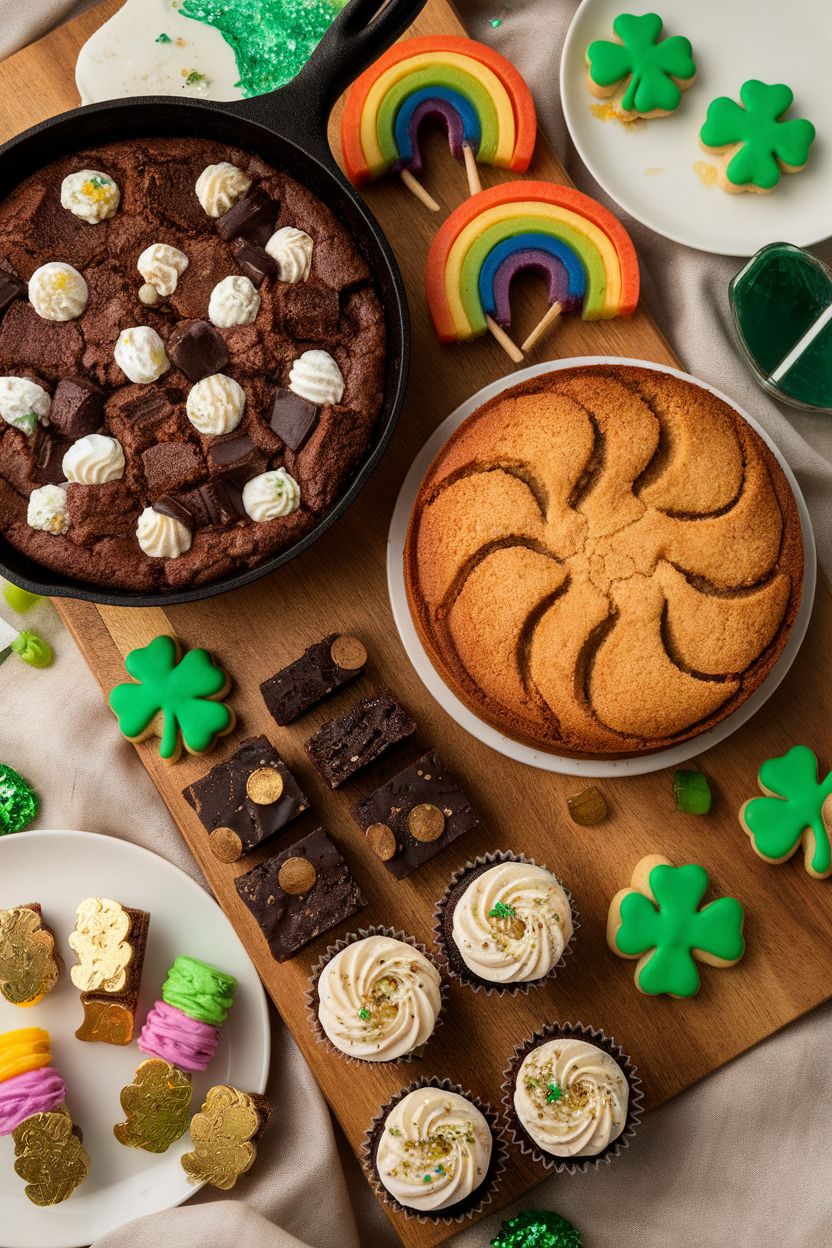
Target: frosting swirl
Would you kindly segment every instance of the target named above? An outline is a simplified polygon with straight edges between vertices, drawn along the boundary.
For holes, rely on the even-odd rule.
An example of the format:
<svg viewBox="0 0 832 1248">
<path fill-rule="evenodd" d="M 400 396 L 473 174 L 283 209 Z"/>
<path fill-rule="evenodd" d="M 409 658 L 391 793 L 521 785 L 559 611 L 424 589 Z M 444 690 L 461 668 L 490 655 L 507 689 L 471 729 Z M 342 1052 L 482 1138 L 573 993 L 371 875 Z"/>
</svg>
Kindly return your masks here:
<svg viewBox="0 0 832 1248">
<path fill-rule="evenodd" d="M 147 284 L 151 284 L 161 296 L 168 296 L 174 292 L 179 278 L 189 265 L 189 259 L 181 250 L 168 244 L 156 243 L 146 248 L 141 254 L 137 262 L 137 269 Z"/>
<path fill-rule="evenodd" d="M 598 1155 L 622 1133 L 626 1122 L 629 1093 L 628 1083 L 620 1066 L 608 1053 L 594 1045 L 578 1039 L 555 1039 L 542 1044 L 527 1055 L 520 1068 L 515 1084 L 514 1107 L 521 1125 L 542 1151 L 560 1157 L 588 1157 Z"/>
<path fill-rule="evenodd" d="M 149 1012 L 137 1043 L 139 1050 L 191 1071 L 204 1071 L 212 1059 L 221 1036 L 218 1027 L 189 1017 L 177 1008 L 160 999 Z"/>
<path fill-rule="evenodd" d="M 316 349 L 305 352 L 292 363 L 288 389 L 317 405 L 338 404 L 343 396 L 345 385 L 343 376 L 334 358 L 326 351 Z"/>
<path fill-rule="evenodd" d="M 330 1041 L 342 1052 L 363 1060 L 391 1061 L 407 1054 L 427 1041 L 432 1034 L 441 1005 L 439 972 L 423 954 L 407 943 L 385 936 L 371 936 L 351 944 L 336 954 L 323 970 L 318 983 L 319 1020 Z"/>
<path fill-rule="evenodd" d="M 291 226 L 285 226 L 275 232 L 265 245 L 265 249 L 277 264 L 279 280 L 289 283 L 305 282 L 309 276 L 314 245 L 312 238 L 303 231 Z"/>
<path fill-rule="evenodd" d="M 275 470 L 260 474 L 246 483 L 243 489 L 242 499 L 244 508 L 249 517 L 259 523 L 290 514 L 300 506 L 300 488 L 296 480 L 283 468 Z"/>
<path fill-rule="evenodd" d="M 251 179 L 238 167 L 228 162 L 221 162 L 206 167 L 199 176 L 195 185 L 196 194 L 204 211 L 213 218 L 221 217 L 240 199 L 247 193 L 251 185 Z"/>
<path fill-rule="evenodd" d="M 438 1211 L 457 1204 L 471 1194 L 484 1181 L 491 1158 L 492 1140 L 489 1125 L 480 1111 L 464 1096 L 440 1088 L 424 1087 L 409 1093 L 387 1114 L 377 1148 L 376 1162 L 381 1182 L 400 1204 L 421 1211 Z"/>
<path fill-rule="evenodd" d="M 38 423 L 48 425 L 51 406 L 51 399 L 48 393 L 38 384 L 26 378 L 11 376 L 0 378 L 0 415 L 5 422 L 29 436 L 33 434 Z"/>
<path fill-rule="evenodd" d="M 67 175 L 62 181 L 60 198 L 62 207 L 89 224 L 95 224 L 113 216 L 118 209 L 121 197 L 118 185 L 107 175 L 97 170 L 85 169 Z"/>
<path fill-rule="evenodd" d="M 555 877 L 541 867 L 509 861 L 492 867 L 474 879 L 458 900 L 453 912 L 452 935 L 460 955 L 468 968 L 481 979 L 497 983 L 519 983 L 539 979 L 547 974 L 559 961 L 573 931 L 570 903 Z"/>
<path fill-rule="evenodd" d="M 87 283 L 82 274 L 70 265 L 62 262 L 49 262 L 36 269 L 29 280 L 28 287 L 29 299 L 37 314 L 44 319 L 61 322 L 67 321 L 81 316 L 87 305 L 89 294 Z"/>
<path fill-rule="evenodd" d="M 196 429 L 205 435 L 216 436 L 231 432 L 238 426 L 242 417 L 246 400 L 245 392 L 238 382 L 223 374 L 218 373 L 198 381 L 189 392 L 186 401 L 186 412 L 189 420 Z"/>
<path fill-rule="evenodd" d="M 136 326 L 121 331 L 114 348 L 114 357 L 116 362 L 131 382 L 139 384 L 148 384 L 155 381 L 170 368 L 163 341 L 155 330 L 147 326 Z"/>
<path fill-rule="evenodd" d="M 67 508 L 67 489 L 60 485 L 48 484 L 32 491 L 29 497 L 27 511 L 27 523 L 31 528 L 60 535 L 65 534 L 69 527 L 69 518 Z"/>
<path fill-rule="evenodd" d="M 230 275 L 219 282 L 213 289 L 209 300 L 208 313 L 209 320 L 217 327 L 226 328 L 254 322 L 261 304 L 261 296 L 248 277 L 237 275 Z"/>
<path fill-rule="evenodd" d="M 205 963 L 180 954 L 175 960 L 162 989 L 163 1000 L 169 1005 L 174 1006 L 192 1019 L 218 1026 L 223 1023 L 232 1005 L 238 986 L 236 979 Z"/>
<path fill-rule="evenodd" d="M 46 1066 L 19 1074 L 0 1084 L 0 1136 L 10 1135 L 25 1119 L 36 1113 L 51 1112 L 57 1109 L 64 1103 L 66 1096 L 66 1084 L 56 1069 Z"/>
<path fill-rule="evenodd" d="M 151 558 L 176 558 L 189 549 L 192 543 L 192 534 L 190 529 L 179 520 L 156 511 L 151 507 L 147 507 L 140 513 L 136 533 L 137 541 L 143 552 Z"/>
<path fill-rule="evenodd" d="M 84 484 L 100 484 L 119 479 L 123 476 L 125 469 L 125 457 L 120 443 L 114 438 L 99 434 L 89 434 L 79 439 L 70 446 L 62 460 L 62 471 L 69 482 Z"/>
</svg>

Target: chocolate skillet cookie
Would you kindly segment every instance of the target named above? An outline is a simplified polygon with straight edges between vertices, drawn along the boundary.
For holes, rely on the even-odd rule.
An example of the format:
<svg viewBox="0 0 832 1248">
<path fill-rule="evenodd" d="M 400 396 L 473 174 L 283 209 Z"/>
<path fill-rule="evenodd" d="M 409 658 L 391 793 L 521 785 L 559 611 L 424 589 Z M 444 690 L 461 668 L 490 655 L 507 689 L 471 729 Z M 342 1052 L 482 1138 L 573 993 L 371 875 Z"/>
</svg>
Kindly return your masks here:
<svg viewBox="0 0 832 1248">
<path fill-rule="evenodd" d="M 368 446 L 383 401 L 385 319 L 365 258 L 347 230 L 312 192 L 248 152 L 202 139 L 159 138 L 114 143 L 60 159 L 29 178 L 0 204 L 0 530 L 11 544 L 45 567 L 83 581 L 137 591 L 176 589 L 204 583 L 256 564 L 300 539 L 330 509 L 351 479 Z"/>
</svg>

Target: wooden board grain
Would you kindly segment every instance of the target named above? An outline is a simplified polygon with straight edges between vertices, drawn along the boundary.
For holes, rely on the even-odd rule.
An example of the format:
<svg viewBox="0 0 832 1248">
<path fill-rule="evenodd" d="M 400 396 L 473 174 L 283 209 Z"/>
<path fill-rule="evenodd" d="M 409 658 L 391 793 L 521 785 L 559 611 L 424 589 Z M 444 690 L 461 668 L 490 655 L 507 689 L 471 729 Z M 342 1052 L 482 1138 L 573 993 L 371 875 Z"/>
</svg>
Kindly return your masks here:
<svg viewBox="0 0 832 1248">
<path fill-rule="evenodd" d="M 356 1151 L 377 1106 L 416 1075 L 448 1077 L 495 1104 L 500 1100 L 501 1071 L 515 1043 L 546 1021 L 578 1021 L 602 1027 L 631 1053 L 642 1075 L 647 1109 L 656 1106 L 832 995 L 832 912 L 829 883 L 810 881 L 797 858 L 777 869 L 756 858 L 736 820 L 741 801 L 754 794 L 759 762 L 802 740 L 824 753 L 832 707 L 832 594 L 822 577 L 807 639 L 790 675 L 762 711 L 727 741 L 696 761 L 710 776 L 716 799 L 710 817 L 681 816 L 674 809 L 670 772 L 599 782 L 610 807 L 610 817 L 595 828 L 579 829 L 567 817 L 566 798 L 583 787 L 581 781 L 532 770 L 496 755 L 463 732 L 427 693 L 406 658 L 392 620 L 385 584 L 386 533 L 395 499 L 408 465 L 433 429 L 469 394 L 507 372 L 508 360 L 490 339 L 440 349 L 430 328 L 423 290 L 424 258 L 438 223 L 466 194 L 465 178 L 438 135 L 427 143 L 424 181 L 443 206 L 433 217 L 392 179 L 369 188 L 366 198 L 391 240 L 408 288 L 413 326 L 413 363 L 407 403 L 389 453 L 355 506 L 305 557 L 242 591 L 200 604 L 145 611 L 59 600 L 57 607 L 105 693 L 124 678 L 123 655 L 163 631 L 173 631 L 185 646 L 206 646 L 232 675 L 238 726 L 209 759 L 187 757 L 173 768 L 162 763 L 152 741 L 136 747 L 184 837 L 239 934 Z M 325 936 L 288 964 L 277 965 L 234 887 L 234 879 L 270 852 L 261 850 L 237 865 L 222 865 L 209 853 L 204 829 L 181 797 L 181 789 L 234 750 L 244 736 L 267 732 L 313 801 L 313 809 L 291 826 L 299 838 L 321 820 L 343 849 L 371 903 L 355 923 L 341 926 L 332 937 L 374 922 L 402 927 L 429 945 L 433 905 L 454 870 L 479 853 L 501 848 L 525 852 L 559 873 L 573 893 L 581 924 L 573 955 L 556 981 L 526 996 L 488 999 L 452 984 L 446 1022 L 419 1063 L 401 1068 L 364 1068 L 329 1056 L 314 1042 L 302 1003 L 309 969 L 329 942 Z M 735 894 L 746 908 L 747 955 L 735 969 L 704 969 L 702 992 L 689 1002 L 645 998 L 635 991 L 632 966 L 607 952 L 604 935 L 607 904 L 641 855 L 661 851 L 676 862 L 700 861 L 711 873 L 715 893 Z M 482 826 L 400 884 L 374 859 L 349 808 L 429 746 L 439 749 L 482 813 Z M 417 742 L 403 743 L 333 795 L 309 765 L 302 743 L 325 720 L 380 683 L 393 688 L 420 725 Z M 265 709 L 257 686 L 313 640 L 336 628 L 362 637 L 372 658 L 362 679 L 288 729 L 277 729 Z M 0 66 L 0 128 L 3 137 L 77 102 L 71 78 L 75 52 L 94 27 L 118 6 L 113 0 Z M 612 354 L 678 363 L 645 310 L 631 320 L 586 324 L 571 316 L 529 356 L 529 361 L 587 354 Z M 547 1173 L 512 1149 L 505 1179 L 486 1213 L 518 1196 Z M 406 1248 L 431 1248 L 459 1229 L 391 1216 Z M 546 307 L 543 287 L 532 278 L 521 287 L 513 336 L 521 342 Z M 461 32 L 461 27 L 443 0 L 431 0 L 411 33 Z M 564 171 L 541 139 L 529 176 L 566 182 Z M 483 169 L 485 186 L 506 180 L 502 172 Z M 832 765 L 828 743 L 822 765 Z"/>
</svg>

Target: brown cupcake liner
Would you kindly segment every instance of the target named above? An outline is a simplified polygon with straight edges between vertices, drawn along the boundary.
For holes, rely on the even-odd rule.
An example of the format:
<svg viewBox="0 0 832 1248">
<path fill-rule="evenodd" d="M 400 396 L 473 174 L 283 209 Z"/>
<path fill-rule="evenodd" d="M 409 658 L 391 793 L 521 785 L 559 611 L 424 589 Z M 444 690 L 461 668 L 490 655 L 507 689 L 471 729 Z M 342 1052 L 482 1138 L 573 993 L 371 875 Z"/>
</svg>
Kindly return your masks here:
<svg viewBox="0 0 832 1248">
<path fill-rule="evenodd" d="M 452 894 L 467 874 L 474 871 L 481 875 L 490 867 L 507 861 L 536 866 L 541 866 L 534 859 L 508 851 L 496 851 L 478 857 L 454 873 L 443 895 L 435 905 L 433 933 L 434 943 L 444 961 L 448 976 L 476 992 L 483 991 L 487 997 L 493 993 L 513 995 L 526 994 L 555 978 L 559 969 L 564 966 L 566 957 L 572 952 L 572 945 L 580 925 L 570 890 L 565 887 L 559 877 L 554 876 L 567 897 L 572 915 L 573 932 L 558 961 L 545 975 L 535 980 L 513 983 L 500 984 L 484 980 L 466 968 L 461 970 L 454 966 L 448 947 L 445 931 L 445 911 Z M 458 954 L 460 963 L 465 967 L 464 959 Z"/>
<path fill-rule="evenodd" d="M 304 997 L 309 1025 L 318 1042 L 328 1051 L 350 1064 L 361 1066 L 387 1067 L 420 1059 L 426 1046 L 432 1037 L 416 1050 L 395 1059 L 377 1060 L 356 1057 L 345 1053 L 332 1043 L 320 1023 L 318 1015 L 319 998 L 318 987 L 321 974 L 334 956 L 348 946 L 371 936 L 384 936 L 408 944 L 425 956 L 440 974 L 440 992 L 441 1002 L 433 1033 L 443 1024 L 447 1000 L 448 985 L 441 966 L 435 956 L 422 944 L 404 932 L 380 926 L 372 926 L 355 933 L 351 933 L 329 946 L 312 968 Z"/>
<path fill-rule="evenodd" d="M 365 1133 L 361 1148 L 361 1160 L 365 1175 L 380 1202 L 411 1220 L 416 1219 L 422 1224 L 429 1222 L 449 1225 L 470 1219 L 479 1214 L 493 1199 L 493 1195 L 502 1181 L 508 1158 L 506 1138 L 499 1112 L 461 1086 L 447 1079 L 439 1080 L 436 1076 L 415 1080 L 395 1094 L 383 1105 Z M 388 1114 L 407 1094 L 424 1087 L 431 1087 L 459 1094 L 471 1102 L 485 1117 L 492 1135 L 492 1152 L 487 1172 L 482 1182 L 468 1197 L 447 1209 L 424 1213 L 403 1205 L 388 1191 L 381 1181 L 376 1164 L 376 1149 Z"/>
<path fill-rule="evenodd" d="M 547 1024 L 534 1033 L 531 1038 L 515 1046 L 514 1053 L 503 1073 L 502 1093 L 503 1121 L 509 1137 L 522 1153 L 559 1174 L 565 1172 L 572 1174 L 598 1168 L 603 1163 L 609 1163 L 625 1148 L 636 1135 L 643 1109 L 643 1091 L 637 1068 L 630 1058 L 613 1039 L 579 1022 L 574 1024 Z M 627 1078 L 629 1093 L 627 1116 L 624 1131 L 597 1156 L 571 1159 L 557 1157 L 541 1150 L 524 1129 L 515 1112 L 513 1100 L 517 1075 L 526 1056 L 541 1044 L 557 1038 L 583 1040 L 594 1045 L 611 1056 L 619 1065 Z"/>
</svg>

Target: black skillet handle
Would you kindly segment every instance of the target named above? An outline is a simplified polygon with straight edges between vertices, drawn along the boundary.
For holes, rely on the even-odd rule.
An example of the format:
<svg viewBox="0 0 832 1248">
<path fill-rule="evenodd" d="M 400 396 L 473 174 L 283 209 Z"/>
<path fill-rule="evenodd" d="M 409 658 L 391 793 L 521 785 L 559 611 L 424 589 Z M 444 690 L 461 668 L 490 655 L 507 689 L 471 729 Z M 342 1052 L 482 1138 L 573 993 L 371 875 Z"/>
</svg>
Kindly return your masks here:
<svg viewBox="0 0 832 1248">
<path fill-rule="evenodd" d="M 353 81 L 406 30 L 424 6 L 426 0 L 388 0 L 384 8 L 379 8 L 380 0 L 350 0 L 326 32 L 309 60 L 294 79 L 276 91 L 222 107 L 279 133 L 331 168 L 335 168 L 327 138 L 327 121 L 335 102 Z"/>
</svg>

